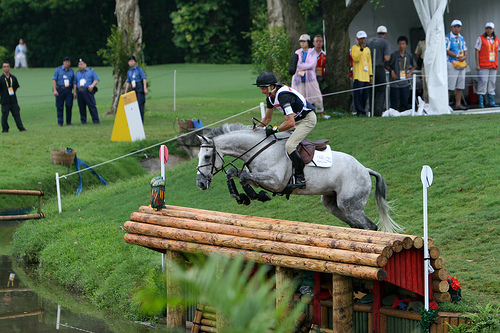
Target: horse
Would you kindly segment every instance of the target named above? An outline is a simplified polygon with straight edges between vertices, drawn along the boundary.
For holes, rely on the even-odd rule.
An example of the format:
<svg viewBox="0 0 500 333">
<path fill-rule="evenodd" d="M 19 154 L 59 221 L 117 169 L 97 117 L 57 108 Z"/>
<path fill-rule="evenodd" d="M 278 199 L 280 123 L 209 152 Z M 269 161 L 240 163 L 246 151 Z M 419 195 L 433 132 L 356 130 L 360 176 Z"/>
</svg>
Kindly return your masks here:
<svg viewBox="0 0 500 333">
<path fill-rule="evenodd" d="M 238 177 L 246 192 L 248 188 L 260 187 L 275 194 L 310 195 L 321 195 L 321 202 L 329 212 L 353 228 L 377 230 L 378 226 L 366 216 L 364 210 L 372 188 L 372 182 L 370 176 L 374 176 L 376 180 L 375 191 L 375 199 L 380 215 L 378 223 L 381 231 L 392 232 L 404 230 L 389 215 L 390 206 L 386 199 L 387 186 L 383 177 L 377 172 L 365 167 L 352 156 L 342 152 L 332 151 L 333 166 L 326 168 L 311 166 L 306 166 L 304 170 L 306 181 L 306 189 L 289 189 L 287 186 L 292 175 L 292 165 L 285 149 L 285 141 L 290 136 L 290 132 L 280 132 L 267 137 L 263 128 L 235 123 L 220 126 L 212 130 L 207 135 L 197 135 L 201 143 L 198 155 L 197 177 L 196 184 L 202 190 L 208 189 L 215 174 L 221 171 L 226 173 L 230 192 L 234 194 L 235 189 L 231 190 L 230 181 L 234 185 L 233 177 Z M 224 156 L 231 156 L 244 162 L 241 169 L 234 167 L 232 162 L 227 165 L 224 164 Z M 267 192 L 261 191 L 258 197 L 261 198 L 262 192 L 268 196 Z M 226 170 L 229 164 L 233 167 Z M 255 194 L 252 199 L 258 198 Z"/>
</svg>

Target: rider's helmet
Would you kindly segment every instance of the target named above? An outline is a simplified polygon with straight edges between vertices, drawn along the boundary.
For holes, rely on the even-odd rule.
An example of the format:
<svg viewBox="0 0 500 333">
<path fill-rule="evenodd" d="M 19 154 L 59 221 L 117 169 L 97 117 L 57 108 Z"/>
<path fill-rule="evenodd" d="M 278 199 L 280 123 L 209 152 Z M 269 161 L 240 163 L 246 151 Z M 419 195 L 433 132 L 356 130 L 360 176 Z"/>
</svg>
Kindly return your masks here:
<svg viewBox="0 0 500 333">
<path fill-rule="evenodd" d="M 259 87 L 268 87 L 271 85 L 277 85 L 278 81 L 275 75 L 271 72 L 264 72 L 260 74 L 257 79 L 255 85 Z"/>
</svg>

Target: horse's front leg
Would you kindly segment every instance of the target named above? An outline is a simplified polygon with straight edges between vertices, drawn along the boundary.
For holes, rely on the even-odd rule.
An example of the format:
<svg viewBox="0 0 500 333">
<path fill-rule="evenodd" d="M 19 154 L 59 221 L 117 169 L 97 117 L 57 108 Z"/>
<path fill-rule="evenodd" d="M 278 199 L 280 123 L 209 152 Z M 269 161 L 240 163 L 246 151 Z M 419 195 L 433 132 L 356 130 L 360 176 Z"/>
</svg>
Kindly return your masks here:
<svg viewBox="0 0 500 333">
<path fill-rule="evenodd" d="M 274 192 L 280 192 L 286 186 L 281 178 L 276 175 L 271 173 L 253 172 L 242 172 L 239 177 L 240 182 L 243 186 L 248 184 L 255 187 L 264 187 L 264 188 Z"/>
</svg>

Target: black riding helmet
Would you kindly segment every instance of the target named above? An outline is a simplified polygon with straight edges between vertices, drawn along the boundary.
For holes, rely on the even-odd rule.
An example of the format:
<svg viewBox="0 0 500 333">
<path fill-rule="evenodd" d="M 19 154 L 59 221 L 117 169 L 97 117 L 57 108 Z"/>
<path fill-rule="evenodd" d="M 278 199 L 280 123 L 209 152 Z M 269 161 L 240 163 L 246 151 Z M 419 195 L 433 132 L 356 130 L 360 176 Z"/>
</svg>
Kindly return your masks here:
<svg viewBox="0 0 500 333">
<path fill-rule="evenodd" d="M 271 72 L 262 72 L 258 77 L 255 84 L 252 84 L 260 87 L 267 87 L 271 85 L 277 85 L 278 81 L 275 75 Z"/>
</svg>

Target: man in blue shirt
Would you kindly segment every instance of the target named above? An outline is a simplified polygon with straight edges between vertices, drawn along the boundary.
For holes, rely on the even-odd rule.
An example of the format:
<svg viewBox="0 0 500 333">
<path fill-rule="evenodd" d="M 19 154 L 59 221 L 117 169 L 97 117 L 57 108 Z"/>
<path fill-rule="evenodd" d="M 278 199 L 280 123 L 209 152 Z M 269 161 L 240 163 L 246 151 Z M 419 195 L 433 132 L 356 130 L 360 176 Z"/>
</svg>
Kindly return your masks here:
<svg viewBox="0 0 500 333">
<path fill-rule="evenodd" d="M 468 108 L 461 104 L 462 95 L 462 91 L 465 87 L 465 77 L 466 59 L 468 54 L 468 50 L 464 38 L 460 33 L 462 26 L 462 22 L 456 19 L 451 22 L 451 32 L 445 36 L 446 44 L 448 75 L 448 81 L 449 99 L 454 90 L 455 102 L 454 110 L 465 110 Z"/>
<path fill-rule="evenodd" d="M 59 126 L 63 126 L 64 118 L 63 116 L 64 112 L 64 103 L 66 106 L 66 125 L 72 125 L 71 120 L 72 116 L 73 96 L 74 95 L 73 88 L 74 72 L 72 68 L 70 68 L 71 64 L 71 60 L 69 56 L 66 56 L 63 60 L 63 65 L 56 68 L 53 78 L 53 93 L 56 99 L 57 118 Z"/>
<path fill-rule="evenodd" d="M 74 87 L 74 98 L 78 100 L 78 104 L 80 113 L 81 124 L 86 124 L 87 117 L 86 109 L 87 105 L 94 124 L 99 124 L 99 118 L 94 94 L 97 90 L 96 86 L 99 81 L 99 78 L 94 70 L 90 68 L 87 68 L 87 64 L 84 59 L 80 58 L 78 62 L 78 66 L 79 70 L 75 73 L 73 85 Z"/>
<path fill-rule="evenodd" d="M 130 67 L 127 73 L 126 87 L 125 91 L 128 92 L 130 87 L 136 92 L 137 99 L 140 111 L 142 121 L 144 124 L 145 95 L 149 94 L 148 93 L 147 86 L 147 80 L 144 71 L 141 67 L 137 66 L 137 62 L 135 56 L 129 56 L 128 63 Z"/>
</svg>

